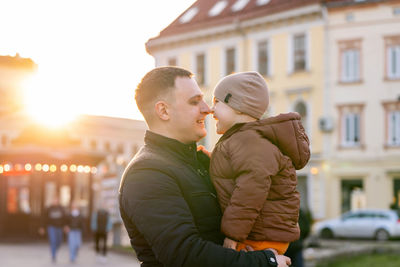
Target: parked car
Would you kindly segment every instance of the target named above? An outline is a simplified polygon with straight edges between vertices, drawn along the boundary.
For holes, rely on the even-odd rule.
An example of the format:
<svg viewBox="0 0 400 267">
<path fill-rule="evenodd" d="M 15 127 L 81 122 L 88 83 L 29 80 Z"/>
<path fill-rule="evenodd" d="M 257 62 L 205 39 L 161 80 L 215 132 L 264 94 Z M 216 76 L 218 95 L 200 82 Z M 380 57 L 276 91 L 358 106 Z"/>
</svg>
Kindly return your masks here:
<svg viewBox="0 0 400 267">
<path fill-rule="evenodd" d="M 381 210 L 375 209 L 373 210 L 362 210 L 352 211 L 345 213 L 339 218 L 322 221 L 315 223 L 313 227 L 314 233 L 315 233 L 322 238 L 333 238 L 337 237 L 346 238 L 373 238 L 377 240 L 387 240 L 390 238 L 396 238 L 400 237 L 400 220 L 399 215 L 396 211 L 390 210 Z"/>
</svg>

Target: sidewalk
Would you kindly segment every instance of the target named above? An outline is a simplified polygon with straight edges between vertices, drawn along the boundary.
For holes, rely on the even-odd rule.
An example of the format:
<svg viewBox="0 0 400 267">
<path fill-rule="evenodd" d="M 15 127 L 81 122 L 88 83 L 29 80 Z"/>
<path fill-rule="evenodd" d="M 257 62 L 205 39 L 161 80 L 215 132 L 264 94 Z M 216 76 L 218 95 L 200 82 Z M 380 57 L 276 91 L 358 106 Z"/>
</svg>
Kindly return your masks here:
<svg viewBox="0 0 400 267">
<path fill-rule="evenodd" d="M 0 243 L 0 266 L 9 267 L 51 267 L 55 266 L 70 267 L 89 267 L 93 266 L 104 267 L 136 267 L 140 266 L 134 254 L 126 254 L 116 253 L 112 251 L 109 251 L 105 262 L 102 262 L 96 255 L 93 248 L 93 243 L 84 243 L 79 252 L 78 258 L 75 263 L 70 263 L 69 258 L 69 253 L 67 244 L 63 243 L 57 254 L 57 263 L 52 263 L 51 261 L 49 245 L 44 242 L 40 242 L 36 243 L 10 243 Z"/>
</svg>

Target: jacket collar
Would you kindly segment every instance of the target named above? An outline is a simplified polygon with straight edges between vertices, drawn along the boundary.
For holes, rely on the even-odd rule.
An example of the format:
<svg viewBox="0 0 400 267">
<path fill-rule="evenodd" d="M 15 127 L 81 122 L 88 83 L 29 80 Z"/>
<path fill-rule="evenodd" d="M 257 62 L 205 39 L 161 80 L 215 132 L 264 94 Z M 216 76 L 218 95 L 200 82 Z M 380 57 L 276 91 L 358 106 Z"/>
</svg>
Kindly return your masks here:
<svg viewBox="0 0 400 267">
<path fill-rule="evenodd" d="M 146 145 L 153 147 L 159 150 L 174 154 L 184 159 L 196 159 L 197 146 L 195 142 L 189 143 L 191 144 L 186 144 L 182 143 L 175 139 L 169 138 L 165 136 L 155 133 L 149 130 L 147 130 L 145 134 L 144 140 Z"/>
<path fill-rule="evenodd" d="M 235 133 L 239 131 L 246 123 L 236 123 L 238 124 L 234 124 L 230 129 L 226 131 L 218 141 L 217 144 L 227 139 Z"/>
</svg>

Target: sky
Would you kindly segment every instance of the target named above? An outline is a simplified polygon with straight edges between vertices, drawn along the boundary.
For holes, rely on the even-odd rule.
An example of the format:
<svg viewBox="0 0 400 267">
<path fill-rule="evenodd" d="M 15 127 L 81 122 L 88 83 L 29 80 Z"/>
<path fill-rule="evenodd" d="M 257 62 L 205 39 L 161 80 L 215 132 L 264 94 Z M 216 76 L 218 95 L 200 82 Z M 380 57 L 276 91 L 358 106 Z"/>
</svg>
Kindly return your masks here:
<svg viewBox="0 0 400 267">
<path fill-rule="evenodd" d="M 57 120 L 62 121 L 79 114 L 88 114 L 137 119 L 143 119 L 136 107 L 134 100 L 134 90 L 145 73 L 154 67 L 154 59 L 145 51 L 145 43 L 148 39 L 156 36 L 180 14 L 186 10 L 195 0 L 43 0 L 0 0 L 0 55 L 9 55 L 13 56 L 17 53 L 22 57 L 29 57 L 38 64 L 38 71 L 36 76 L 24 84 L 27 112 L 37 119 L 53 121 Z"/>
</svg>

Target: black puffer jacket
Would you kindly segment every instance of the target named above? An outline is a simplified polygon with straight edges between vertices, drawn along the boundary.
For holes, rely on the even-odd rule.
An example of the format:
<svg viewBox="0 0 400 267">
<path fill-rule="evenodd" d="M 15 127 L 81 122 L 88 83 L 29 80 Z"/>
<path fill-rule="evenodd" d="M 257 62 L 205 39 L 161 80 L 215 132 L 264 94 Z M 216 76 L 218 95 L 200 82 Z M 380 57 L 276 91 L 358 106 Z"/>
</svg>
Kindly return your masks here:
<svg viewBox="0 0 400 267">
<path fill-rule="evenodd" d="M 210 266 L 268 266 L 267 253 L 262 251 L 248 252 L 239 252 L 221 247 L 224 237 L 220 232 L 221 211 L 208 173 L 209 161 L 208 157 L 201 152 L 197 152 L 195 144 L 186 145 L 174 140 L 146 131 L 145 145 L 128 166 L 122 178 L 119 197 L 121 215 L 136 253 L 143 266 L 188 266 L 192 267 L 199 266 L 205 267 Z"/>
</svg>

